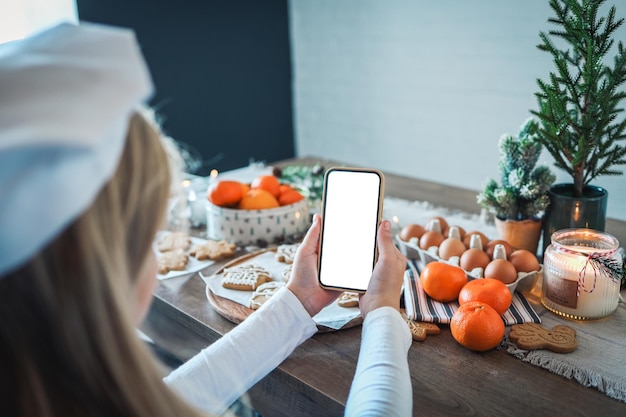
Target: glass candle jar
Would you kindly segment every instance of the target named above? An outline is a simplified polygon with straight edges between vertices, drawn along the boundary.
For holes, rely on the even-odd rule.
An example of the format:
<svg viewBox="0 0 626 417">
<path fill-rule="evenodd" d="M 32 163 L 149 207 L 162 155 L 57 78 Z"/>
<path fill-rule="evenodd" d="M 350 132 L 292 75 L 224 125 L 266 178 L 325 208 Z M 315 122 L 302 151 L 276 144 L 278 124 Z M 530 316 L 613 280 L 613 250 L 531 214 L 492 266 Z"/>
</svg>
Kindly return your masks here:
<svg viewBox="0 0 626 417">
<path fill-rule="evenodd" d="M 603 266 L 613 262 L 617 265 L 621 265 L 618 252 L 619 243 L 617 239 L 609 234 L 591 229 L 581 228 L 559 230 L 552 234 L 551 241 L 544 254 L 544 262 L 542 303 L 548 310 L 565 317 L 578 320 L 595 319 L 607 316 L 615 311 L 619 303 L 620 278 Z"/>
</svg>

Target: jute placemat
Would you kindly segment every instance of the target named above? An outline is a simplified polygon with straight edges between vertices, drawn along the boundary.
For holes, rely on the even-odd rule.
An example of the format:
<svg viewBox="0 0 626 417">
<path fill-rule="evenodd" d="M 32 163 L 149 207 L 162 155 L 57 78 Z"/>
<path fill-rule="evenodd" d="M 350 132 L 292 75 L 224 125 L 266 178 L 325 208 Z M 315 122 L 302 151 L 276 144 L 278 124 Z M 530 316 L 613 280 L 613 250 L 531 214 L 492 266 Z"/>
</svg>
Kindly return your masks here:
<svg viewBox="0 0 626 417">
<path fill-rule="evenodd" d="M 545 309 L 540 303 L 541 285 L 540 279 L 536 286 L 527 297 L 540 317 L 544 327 L 551 329 L 557 325 L 566 325 L 576 330 L 577 349 L 573 352 L 564 354 L 555 353 L 547 350 L 537 350 L 529 351 L 518 348 L 508 340 L 508 333 L 511 329 L 507 327 L 507 337 L 503 343 L 503 347 L 511 354 L 529 363 L 546 369 L 554 373 L 576 381 L 585 386 L 594 388 L 619 401 L 626 402 L 626 305 L 621 301 L 616 311 L 611 315 L 603 319 L 586 321 L 577 321 L 563 318 Z M 622 291 L 622 298 L 626 297 L 626 291 Z"/>
</svg>

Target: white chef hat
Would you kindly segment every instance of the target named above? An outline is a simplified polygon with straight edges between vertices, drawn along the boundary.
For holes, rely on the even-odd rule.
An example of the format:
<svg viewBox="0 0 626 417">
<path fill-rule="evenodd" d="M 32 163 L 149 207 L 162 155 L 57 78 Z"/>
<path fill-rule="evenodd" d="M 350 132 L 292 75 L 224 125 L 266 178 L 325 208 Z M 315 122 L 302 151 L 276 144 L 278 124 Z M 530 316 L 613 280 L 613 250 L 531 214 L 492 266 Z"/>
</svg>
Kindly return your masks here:
<svg viewBox="0 0 626 417">
<path fill-rule="evenodd" d="M 62 231 L 88 207 L 116 169 L 123 147 L 130 116 L 140 103 L 149 98 L 153 91 L 151 79 L 133 32 L 129 30 L 91 24 L 61 24 L 31 37 L 0 46 L 0 277 L 25 263 Z"/>
</svg>

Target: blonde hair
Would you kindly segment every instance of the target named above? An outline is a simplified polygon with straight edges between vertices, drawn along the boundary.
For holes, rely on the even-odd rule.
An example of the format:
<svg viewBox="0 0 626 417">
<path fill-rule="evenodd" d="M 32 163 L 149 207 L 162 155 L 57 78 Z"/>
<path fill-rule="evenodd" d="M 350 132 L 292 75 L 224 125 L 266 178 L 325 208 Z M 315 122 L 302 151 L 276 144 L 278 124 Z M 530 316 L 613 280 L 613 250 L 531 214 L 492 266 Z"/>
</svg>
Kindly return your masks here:
<svg viewBox="0 0 626 417">
<path fill-rule="evenodd" d="M 201 415 L 181 400 L 163 383 L 160 369 L 144 343 L 137 337 L 131 317 L 133 285 L 142 268 L 156 233 L 165 217 L 171 177 L 166 153 L 161 143 L 160 131 L 143 113 L 136 113 L 131 117 L 125 148 L 114 176 L 103 188 L 91 206 L 57 238 L 27 264 L 0 280 L 0 403 L 7 415 L 22 416 L 196 416 Z M 47 199 L 55 195 L 41 196 L 43 210 Z"/>
</svg>

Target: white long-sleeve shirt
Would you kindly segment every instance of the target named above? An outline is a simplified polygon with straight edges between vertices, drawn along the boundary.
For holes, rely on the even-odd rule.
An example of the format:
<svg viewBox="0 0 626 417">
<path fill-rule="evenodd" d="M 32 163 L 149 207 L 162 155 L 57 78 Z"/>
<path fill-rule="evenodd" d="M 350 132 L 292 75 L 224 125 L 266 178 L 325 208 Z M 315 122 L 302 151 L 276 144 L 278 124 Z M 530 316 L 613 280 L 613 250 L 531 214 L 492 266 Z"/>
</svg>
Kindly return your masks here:
<svg viewBox="0 0 626 417">
<path fill-rule="evenodd" d="M 224 413 L 231 404 L 290 355 L 296 347 L 317 332 L 317 326 L 295 295 L 284 287 L 259 309 L 231 331 L 192 358 L 165 378 L 165 382 L 191 403 L 204 410 L 217 415 Z M 346 415 L 410 416 L 412 411 L 412 392 L 406 355 L 411 344 L 411 337 L 407 326 L 397 311 L 391 308 L 383 307 L 369 313 L 363 324 L 363 338 L 356 372 L 346 408 Z"/>
</svg>

